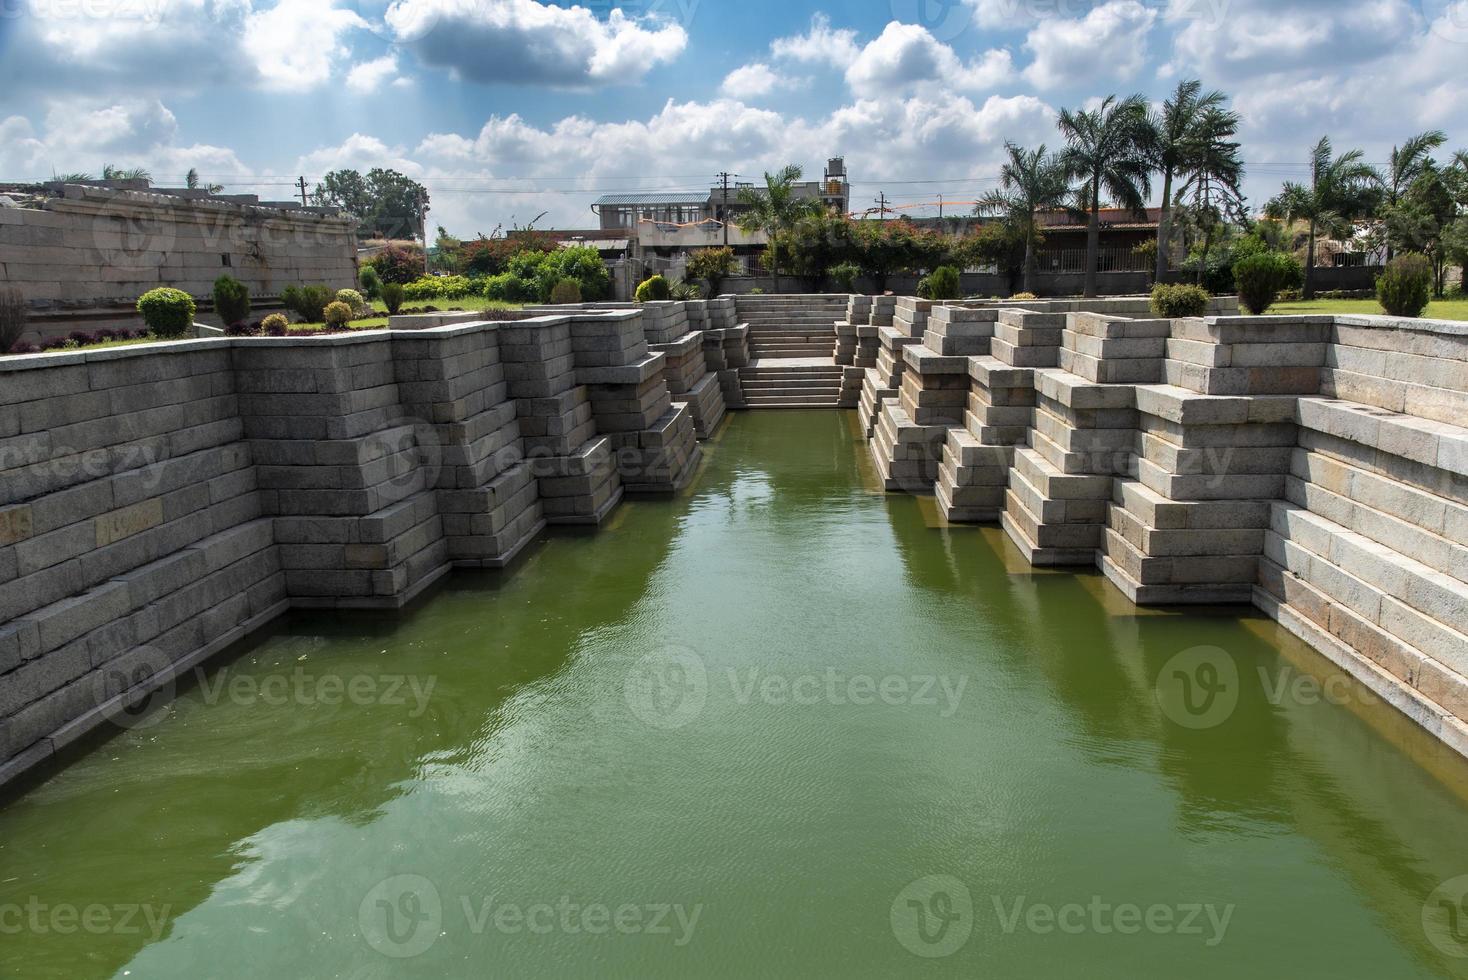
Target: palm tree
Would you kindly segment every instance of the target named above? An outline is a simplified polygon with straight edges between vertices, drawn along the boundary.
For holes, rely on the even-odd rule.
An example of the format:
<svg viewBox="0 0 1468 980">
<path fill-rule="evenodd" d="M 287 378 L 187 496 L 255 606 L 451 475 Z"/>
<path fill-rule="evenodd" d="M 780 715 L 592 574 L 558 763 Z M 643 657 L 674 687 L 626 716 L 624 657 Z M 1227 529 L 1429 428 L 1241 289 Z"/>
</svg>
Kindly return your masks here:
<svg viewBox="0 0 1468 980">
<path fill-rule="evenodd" d="M 1162 174 L 1163 186 L 1158 226 L 1155 279 L 1160 282 L 1167 268 L 1173 227 L 1173 185 L 1175 178 L 1187 179 L 1195 175 L 1198 168 L 1224 162 L 1233 173 L 1232 183 L 1236 186 L 1242 171 L 1242 164 L 1237 158 L 1237 143 L 1232 157 L 1224 159 L 1209 156 L 1211 151 L 1219 148 L 1214 143 L 1221 137 L 1232 136 L 1239 123 L 1239 115 L 1224 109 L 1226 97 L 1221 91 L 1203 92 L 1200 80 L 1192 79 L 1180 82 L 1171 97 L 1164 101 L 1161 111 L 1150 113 L 1149 124 L 1153 132 L 1153 166 Z"/>
<path fill-rule="evenodd" d="M 1239 156 L 1240 143 L 1232 139 L 1239 123 L 1239 114 L 1213 106 L 1203 110 L 1197 119 L 1189 139 L 1186 176 L 1174 199 L 1191 210 L 1195 221 L 1203 232 L 1203 248 L 1196 281 L 1202 282 L 1214 234 L 1227 217 L 1242 225 L 1246 221 L 1240 184 L 1243 177 L 1243 163 Z"/>
<path fill-rule="evenodd" d="M 818 198 L 801 198 L 796 195 L 796 186 L 804 175 L 801 166 L 790 164 L 774 174 L 764 173 L 765 187 L 761 190 L 747 187 L 739 189 L 738 200 L 742 210 L 735 223 L 747 233 L 764 232 L 769 240 L 768 249 L 777 292 L 779 288 L 779 254 L 776 240 L 801 220 L 820 213 L 824 206 Z"/>
<path fill-rule="evenodd" d="M 1119 205 L 1139 213 L 1145 211 L 1145 199 L 1150 192 L 1151 150 L 1152 141 L 1147 121 L 1147 104 L 1139 94 L 1119 100 L 1111 95 L 1095 110 L 1061 110 L 1057 125 L 1069 144 L 1061 156 L 1067 175 L 1084 181 L 1079 191 L 1088 207 L 1087 262 L 1083 295 L 1093 298 L 1097 293 L 1100 218 L 1099 205 L 1103 193 Z"/>
<path fill-rule="evenodd" d="M 1024 243 L 1023 290 L 1033 293 L 1035 247 L 1039 232 L 1037 217 L 1038 212 L 1061 208 L 1070 194 L 1065 166 L 1059 157 L 1049 153 L 1043 144 L 1034 150 L 1028 150 L 1007 142 L 1005 146 L 1009 159 L 1001 168 L 1000 188 L 985 195 L 976 208 L 979 213 L 1003 213 L 1007 222 L 1022 232 Z"/>
<path fill-rule="evenodd" d="M 1385 172 L 1379 174 L 1378 178 L 1383 190 L 1385 204 L 1397 205 L 1402 196 L 1417 178 L 1435 165 L 1430 153 L 1446 143 L 1446 134 L 1440 130 L 1432 130 L 1410 137 L 1400 146 L 1394 146 L 1391 152 L 1389 165 Z M 1386 259 L 1391 260 L 1394 249 L 1389 240 L 1386 245 Z"/>
<path fill-rule="evenodd" d="M 102 180 L 151 180 L 151 173 L 147 170 L 140 167 L 123 169 L 109 164 L 104 164 Z"/>
<path fill-rule="evenodd" d="M 191 190 L 200 189 L 201 183 L 200 176 L 196 168 L 190 168 L 186 176 L 186 187 Z M 211 183 L 206 186 L 207 192 L 212 195 L 220 193 L 223 189 L 223 185 Z"/>
<path fill-rule="evenodd" d="M 1329 136 L 1323 136 L 1311 151 L 1311 178 L 1308 186 L 1294 182 L 1285 182 L 1281 193 L 1266 204 L 1266 215 L 1287 220 L 1308 222 L 1309 229 L 1303 295 L 1306 300 L 1314 297 L 1313 277 L 1317 234 L 1322 231 L 1334 235 L 1348 234 L 1353 219 L 1369 212 L 1377 197 L 1380 175 L 1362 160 L 1361 150 L 1351 150 L 1334 157 Z"/>
</svg>

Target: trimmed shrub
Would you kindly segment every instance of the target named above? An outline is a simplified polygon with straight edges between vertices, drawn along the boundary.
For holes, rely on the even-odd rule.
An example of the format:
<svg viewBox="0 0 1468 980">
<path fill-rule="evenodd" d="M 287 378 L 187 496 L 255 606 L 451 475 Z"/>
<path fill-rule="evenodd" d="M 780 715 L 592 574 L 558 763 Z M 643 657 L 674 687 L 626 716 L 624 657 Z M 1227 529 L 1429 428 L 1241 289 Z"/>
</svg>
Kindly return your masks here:
<svg viewBox="0 0 1468 980">
<path fill-rule="evenodd" d="M 11 287 L 0 287 L 0 353 L 8 352 L 17 353 L 14 349 L 19 344 L 19 337 L 25 332 L 28 318 L 28 308 L 23 294 L 19 289 Z"/>
<path fill-rule="evenodd" d="M 339 301 L 334 301 L 326 306 L 323 312 L 323 321 L 327 326 L 340 328 L 349 324 L 354 317 L 354 310 L 349 304 Z"/>
<path fill-rule="evenodd" d="M 245 284 L 228 275 L 222 275 L 214 281 L 212 295 L 215 312 L 225 326 L 243 322 L 248 319 L 251 309 L 250 291 Z"/>
<path fill-rule="evenodd" d="M 402 285 L 394 283 L 384 283 L 381 289 L 381 298 L 389 315 L 397 315 L 404 301 L 404 289 Z"/>
<path fill-rule="evenodd" d="M 1376 296 L 1383 309 L 1390 315 L 1416 318 L 1421 316 L 1429 304 L 1433 275 L 1432 266 L 1426 257 L 1417 253 L 1406 253 L 1391 260 L 1376 281 Z"/>
<path fill-rule="evenodd" d="M 1159 283 L 1153 287 L 1150 300 L 1150 309 L 1156 316 L 1167 318 L 1200 317 L 1206 313 L 1210 297 L 1206 290 L 1199 286 L 1191 284 L 1167 284 Z"/>
<path fill-rule="evenodd" d="M 358 280 L 362 293 L 369 299 L 377 299 L 383 284 L 382 279 L 374 266 L 364 265 L 359 269 Z"/>
<path fill-rule="evenodd" d="M 1037 295 L 1031 292 L 1023 291 L 1011 294 L 1009 299 L 1016 300 L 1031 300 L 1038 299 Z"/>
<path fill-rule="evenodd" d="M 1293 256 L 1280 252 L 1262 252 L 1247 256 L 1234 264 L 1233 271 L 1238 297 L 1242 306 L 1252 315 L 1263 315 L 1277 299 L 1282 290 L 1298 287 L 1302 278 L 1302 270 L 1299 263 Z"/>
<path fill-rule="evenodd" d="M 553 287 L 550 297 L 550 303 L 556 305 L 563 305 L 578 304 L 582 302 L 580 283 L 573 279 L 563 279 Z"/>
<path fill-rule="evenodd" d="M 312 323 L 323 323 L 325 307 L 335 301 L 335 295 L 329 287 L 322 285 L 309 285 L 307 286 L 291 286 L 282 291 L 282 301 L 287 308 L 298 315 L 303 322 Z"/>
<path fill-rule="evenodd" d="M 426 276 L 404 285 L 405 298 L 410 301 L 418 301 L 432 299 L 457 299 L 472 294 L 475 290 L 475 284 L 468 278 L 461 276 Z"/>
<path fill-rule="evenodd" d="M 354 318 L 369 315 L 372 311 L 364 296 L 359 291 L 348 289 L 338 290 L 335 298 L 337 302 L 344 303 L 353 309 Z"/>
<path fill-rule="evenodd" d="M 187 293 L 176 289 L 164 287 L 148 291 L 137 301 L 136 308 L 150 331 L 161 338 L 183 337 L 191 328 L 197 311 L 194 299 Z"/>
<path fill-rule="evenodd" d="M 918 283 L 918 295 L 933 300 L 948 300 L 961 298 L 960 274 L 958 270 L 951 266 L 940 266 Z"/>
<path fill-rule="evenodd" d="M 662 275 L 655 275 L 640 284 L 637 288 L 635 298 L 638 303 L 644 303 L 652 301 L 663 301 L 671 299 L 671 289 L 667 280 Z"/>
<path fill-rule="evenodd" d="M 261 323 L 261 329 L 267 336 L 284 336 L 289 328 L 289 320 L 284 314 L 274 313 L 265 317 Z"/>
</svg>

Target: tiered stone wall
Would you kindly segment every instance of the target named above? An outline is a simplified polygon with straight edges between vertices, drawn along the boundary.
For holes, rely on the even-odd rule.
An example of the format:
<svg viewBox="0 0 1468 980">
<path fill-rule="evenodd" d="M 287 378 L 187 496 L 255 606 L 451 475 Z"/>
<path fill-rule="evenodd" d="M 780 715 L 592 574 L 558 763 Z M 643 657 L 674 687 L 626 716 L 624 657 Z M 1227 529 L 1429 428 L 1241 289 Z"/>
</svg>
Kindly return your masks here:
<svg viewBox="0 0 1468 980">
<path fill-rule="evenodd" d="M 1000 521 L 1016 545 L 1036 565 L 1097 566 L 1136 603 L 1255 603 L 1458 750 L 1468 749 L 1468 325 L 1372 317 L 1241 317 L 1159 320 L 1119 300 L 1092 311 L 934 306 L 921 344 L 905 346 L 898 399 L 882 399 L 869 445 L 889 489 L 932 490 L 949 521 Z M 967 410 L 956 420 L 946 392 L 960 375 L 969 381 Z M 987 351 L 981 350 L 986 321 L 968 319 L 993 315 Z M 964 339 L 953 326 L 974 323 Z"/>
<path fill-rule="evenodd" d="M 294 606 L 395 607 L 405 604 L 453 567 L 503 567 L 549 523 L 596 524 L 626 492 L 668 493 L 687 483 L 699 457 L 689 405 L 672 401 L 665 375 L 666 355 L 649 351 L 641 311 L 626 310 L 313 338 L 238 338 L 0 358 L 0 783 L 29 768 L 124 710 L 129 698 L 160 686 Z"/>
</svg>

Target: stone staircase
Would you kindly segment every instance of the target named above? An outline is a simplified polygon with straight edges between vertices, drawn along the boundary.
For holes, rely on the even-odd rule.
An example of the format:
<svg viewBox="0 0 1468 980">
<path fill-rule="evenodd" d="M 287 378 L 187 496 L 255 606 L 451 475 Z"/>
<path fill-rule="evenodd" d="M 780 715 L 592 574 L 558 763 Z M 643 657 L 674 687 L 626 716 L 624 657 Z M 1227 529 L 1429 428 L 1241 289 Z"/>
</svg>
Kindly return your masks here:
<svg viewBox="0 0 1468 980">
<path fill-rule="evenodd" d="M 757 360 L 738 371 L 748 409 L 785 408 L 815 409 L 838 408 L 844 368 L 829 361 L 822 363 L 818 357 Z"/>
<path fill-rule="evenodd" d="M 751 355 L 755 359 L 831 357 L 835 338 L 835 323 L 845 319 L 849 297 L 844 294 L 741 295 L 736 299 L 738 323 L 748 324 Z"/>
</svg>

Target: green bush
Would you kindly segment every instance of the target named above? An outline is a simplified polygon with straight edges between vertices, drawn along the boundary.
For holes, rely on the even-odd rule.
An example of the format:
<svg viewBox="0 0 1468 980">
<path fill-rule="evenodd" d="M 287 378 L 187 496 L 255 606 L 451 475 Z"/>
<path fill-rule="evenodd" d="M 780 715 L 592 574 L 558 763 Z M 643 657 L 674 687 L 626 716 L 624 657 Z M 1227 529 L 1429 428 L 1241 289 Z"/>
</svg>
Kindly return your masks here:
<svg viewBox="0 0 1468 980">
<path fill-rule="evenodd" d="M 281 298 L 286 308 L 297 315 L 304 323 L 324 323 L 324 309 L 335 300 L 335 293 L 326 285 L 309 285 L 307 286 L 290 286 L 282 291 Z"/>
<path fill-rule="evenodd" d="M 663 301 L 671 299 L 671 289 L 667 280 L 662 275 L 655 275 L 640 284 L 637 288 L 635 298 L 638 303 L 644 303 L 652 301 Z"/>
<path fill-rule="evenodd" d="M 584 301 L 596 301 L 609 297 L 611 290 L 611 278 L 598 250 L 590 246 L 579 246 L 547 252 L 523 252 L 511 262 L 510 272 L 517 272 L 517 265 L 523 265 L 534 271 L 521 277 L 535 281 L 535 299 L 542 302 L 547 301 L 556 285 L 566 279 L 577 280 Z"/>
<path fill-rule="evenodd" d="M 390 244 L 378 254 L 367 260 L 367 264 L 374 268 L 381 280 L 385 283 L 405 284 L 413 281 L 423 275 L 425 266 L 423 252 L 416 245 L 409 248 Z"/>
<path fill-rule="evenodd" d="M 261 323 L 261 328 L 266 335 L 284 335 L 290 325 L 289 320 L 285 315 L 278 313 L 273 313 L 266 316 Z"/>
<path fill-rule="evenodd" d="M 349 324 L 353 318 L 354 312 L 351 306 L 344 302 L 335 301 L 328 304 L 323 310 L 323 322 L 330 327 L 343 327 Z"/>
<path fill-rule="evenodd" d="M 510 271 L 487 278 L 484 283 L 484 295 L 491 300 L 514 303 L 530 301 L 536 299 L 536 287 L 533 281 L 524 279 Z"/>
<path fill-rule="evenodd" d="M 226 327 L 244 322 L 248 319 L 251 311 L 250 291 L 245 284 L 228 275 L 222 275 L 214 281 L 212 294 L 215 312 Z"/>
<path fill-rule="evenodd" d="M 475 292 L 475 283 L 467 277 L 459 276 L 444 276 L 440 277 L 426 276 L 418 279 L 404 286 L 406 300 L 419 301 L 437 299 L 460 299 Z"/>
<path fill-rule="evenodd" d="M 706 248 L 694 252 L 687 264 L 685 274 L 688 278 L 705 280 L 709 285 L 708 295 L 712 297 L 717 296 L 723 281 L 732 274 L 736 266 L 736 260 L 732 248 L 726 247 Z"/>
<path fill-rule="evenodd" d="M 1233 265 L 1233 273 L 1238 297 L 1245 310 L 1254 316 L 1264 314 L 1283 290 L 1298 287 L 1302 278 L 1301 266 L 1293 256 L 1280 252 L 1257 252 L 1240 260 Z"/>
<path fill-rule="evenodd" d="M 335 300 L 349 306 L 352 310 L 355 318 L 366 315 L 370 312 L 370 307 L 361 293 L 351 289 L 343 289 L 336 292 Z"/>
<path fill-rule="evenodd" d="M 564 279 L 552 289 L 549 300 L 552 305 L 563 305 L 578 304 L 582 302 L 581 290 L 579 282 L 573 279 Z"/>
<path fill-rule="evenodd" d="M 836 264 L 829 269 L 828 273 L 833 282 L 838 286 L 840 291 L 849 293 L 854 291 L 856 280 L 861 276 L 861 269 L 856 263 L 848 261 Z"/>
<path fill-rule="evenodd" d="M 670 294 L 672 299 L 680 301 L 699 300 L 702 296 L 702 288 L 696 283 L 691 282 L 686 279 L 674 281 L 670 286 Z"/>
<path fill-rule="evenodd" d="M 1199 317 L 1206 313 L 1210 297 L 1206 290 L 1199 286 L 1191 284 L 1168 284 L 1158 283 L 1152 290 L 1150 302 L 1151 311 L 1158 316 L 1166 318 Z"/>
<path fill-rule="evenodd" d="M 1391 260 L 1376 281 L 1376 296 L 1383 309 L 1390 315 L 1419 318 L 1429 305 L 1433 274 L 1432 266 L 1426 257 L 1417 253 L 1406 253 Z"/>
<path fill-rule="evenodd" d="M 383 282 L 375 267 L 368 265 L 363 265 L 359 271 L 358 280 L 362 293 L 369 299 L 378 299 Z"/>
<path fill-rule="evenodd" d="M 180 290 L 165 287 L 152 290 L 144 294 L 137 302 L 136 308 L 151 333 L 164 338 L 174 338 L 183 336 L 191 329 L 196 313 L 195 300 L 187 293 Z"/>
<path fill-rule="evenodd" d="M 404 303 L 404 288 L 401 284 L 393 283 L 384 283 L 380 291 L 382 300 L 389 315 L 396 315 Z"/>
<path fill-rule="evenodd" d="M 961 298 L 960 274 L 957 268 L 950 266 L 940 266 L 918 283 L 918 292 L 920 296 L 933 300 L 948 300 Z"/>
</svg>

